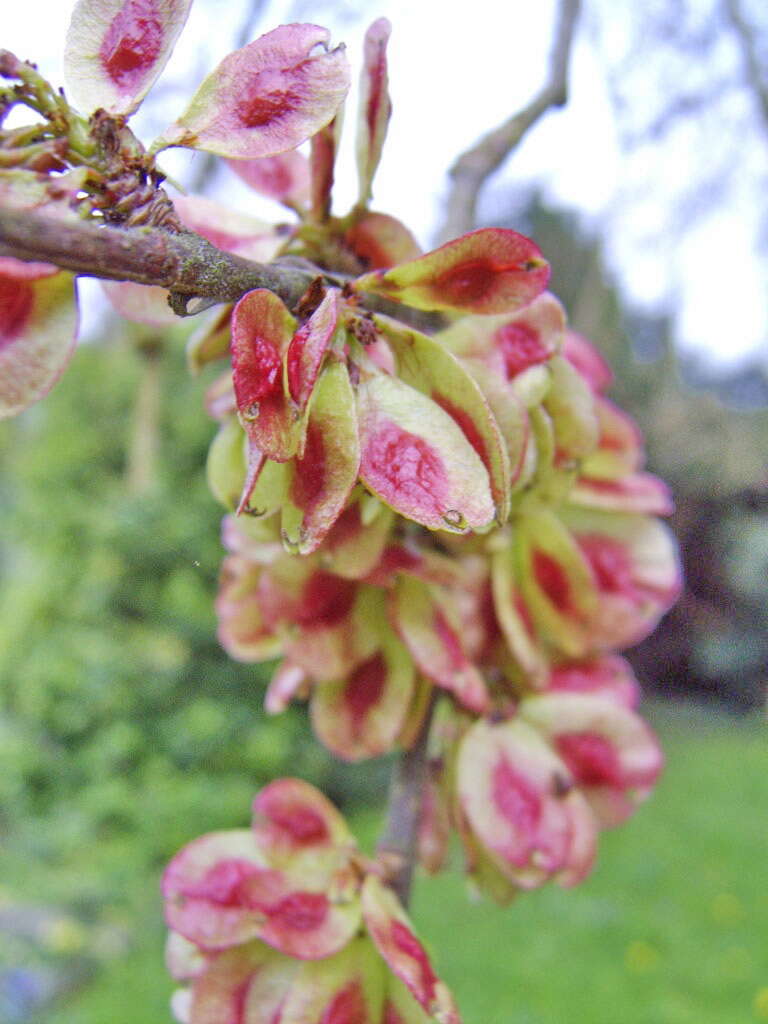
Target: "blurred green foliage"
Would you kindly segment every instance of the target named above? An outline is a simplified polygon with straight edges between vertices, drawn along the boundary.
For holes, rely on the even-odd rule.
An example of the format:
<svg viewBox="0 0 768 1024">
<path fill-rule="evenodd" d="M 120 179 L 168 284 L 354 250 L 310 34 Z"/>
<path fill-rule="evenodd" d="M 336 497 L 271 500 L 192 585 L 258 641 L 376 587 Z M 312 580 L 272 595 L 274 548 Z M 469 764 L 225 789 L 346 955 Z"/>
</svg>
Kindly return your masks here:
<svg viewBox="0 0 768 1024">
<path fill-rule="evenodd" d="M 301 712 L 270 719 L 262 712 L 263 685 L 270 666 L 241 666 L 229 660 L 216 642 L 213 600 L 221 552 L 218 534 L 221 511 L 207 493 L 203 465 L 213 426 L 201 408 L 204 384 L 187 376 L 181 344 L 171 348 L 149 370 L 161 376 L 157 466 L 142 494 L 130 494 L 126 453 L 132 446 L 134 401 L 148 362 L 123 339 L 120 343 L 82 347 L 64 381 L 41 403 L 1 429 L 0 649 L 0 829 L 15 853 L 30 862 L 29 890 L 35 891 L 35 870 L 46 869 L 46 900 L 64 897 L 76 904 L 120 898 L 120 877 L 130 859 L 138 855 L 156 867 L 192 836 L 243 819 L 255 789 L 282 771 L 322 778 L 331 772 L 327 756 L 313 743 Z"/>
</svg>

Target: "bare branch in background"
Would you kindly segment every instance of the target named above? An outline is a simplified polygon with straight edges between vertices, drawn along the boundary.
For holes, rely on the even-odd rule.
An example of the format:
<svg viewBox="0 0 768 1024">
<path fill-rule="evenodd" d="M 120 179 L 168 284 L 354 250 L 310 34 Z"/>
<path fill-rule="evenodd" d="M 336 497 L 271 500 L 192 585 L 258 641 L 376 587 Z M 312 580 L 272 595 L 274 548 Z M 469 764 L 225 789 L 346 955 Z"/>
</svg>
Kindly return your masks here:
<svg viewBox="0 0 768 1024">
<path fill-rule="evenodd" d="M 525 107 L 480 140 L 457 159 L 450 171 L 451 184 L 447 200 L 444 223 L 438 234 L 439 241 L 443 242 L 465 233 L 475 227 L 477 202 L 480 191 L 490 176 L 516 148 L 533 125 L 551 108 L 564 106 L 567 101 L 569 65 L 573 39 L 580 10 L 580 0 L 560 0 L 547 82 Z"/>
<path fill-rule="evenodd" d="M 768 66 L 762 61 L 758 52 L 758 32 L 745 17 L 739 0 L 726 0 L 724 5 L 727 18 L 737 38 L 744 64 L 746 80 L 756 100 L 764 131 L 768 134 Z"/>
<path fill-rule="evenodd" d="M 735 83 L 721 76 L 707 88 L 698 91 L 684 92 L 670 98 L 666 107 L 641 128 L 633 131 L 623 130 L 623 144 L 628 149 L 637 148 L 650 142 L 655 143 L 661 141 L 685 119 L 700 118 L 712 110 L 715 104 L 734 91 Z"/>
</svg>

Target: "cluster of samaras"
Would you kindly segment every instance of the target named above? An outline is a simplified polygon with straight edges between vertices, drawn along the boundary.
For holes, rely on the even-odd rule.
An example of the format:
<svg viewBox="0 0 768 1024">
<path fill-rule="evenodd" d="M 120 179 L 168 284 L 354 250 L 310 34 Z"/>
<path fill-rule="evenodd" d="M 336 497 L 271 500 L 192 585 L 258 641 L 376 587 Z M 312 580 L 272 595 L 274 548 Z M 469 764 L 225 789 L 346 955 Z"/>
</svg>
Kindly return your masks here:
<svg viewBox="0 0 768 1024">
<path fill-rule="evenodd" d="M 659 745 L 635 709 L 638 691 L 629 666 L 615 652 L 646 635 L 677 595 L 679 581 L 673 541 L 654 516 L 669 511 L 669 497 L 662 483 L 643 472 L 638 430 L 602 393 L 611 376 L 590 343 L 566 330 L 560 304 L 544 292 L 514 314 L 464 317 L 431 337 L 376 315 L 366 320 L 372 335 L 362 343 L 336 311 L 350 300 L 329 290 L 315 313 L 300 327 L 269 293 L 250 293 L 233 315 L 234 389 L 228 375 L 211 388 L 209 407 L 222 420 L 207 466 L 213 491 L 229 509 L 253 512 L 225 517 L 223 536 L 227 548 L 217 605 L 221 641 L 233 657 L 252 662 L 283 656 L 267 692 L 267 710 L 278 713 L 293 697 L 309 698 L 315 735 L 337 755 L 352 762 L 411 745 L 431 713 L 428 784 L 423 795 L 419 853 L 428 871 L 443 867 L 452 829 L 461 837 L 468 871 L 479 888 L 501 902 L 552 878 L 567 886 L 584 878 L 593 863 L 598 829 L 622 822 L 650 791 L 662 766 Z M 380 991 L 365 972 L 382 970 L 370 940 L 338 933 L 318 950 L 306 917 L 305 945 L 287 948 L 277 937 L 285 905 L 276 898 L 259 899 L 250 883 L 219 890 L 220 872 L 239 874 L 237 847 L 219 835 L 186 849 L 204 851 L 188 893 L 204 895 L 204 907 L 257 911 L 256 943 L 207 967 L 189 990 L 200 1007 L 247 976 L 257 1006 L 274 972 L 300 970 L 269 950 L 322 962 L 335 983 L 333 1000 Z M 359 882 L 363 917 L 375 947 L 415 996 L 376 1016 L 376 995 L 364 1013 L 326 1018 L 352 1024 L 455 1019 L 426 993 L 423 968 L 388 956 L 366 916 L 372 892 L 381 893 L 375 864 Z M 242 331 L 255 304 L 274 310 L 284 334 L 267 400 L 249 393 L 248 357 L 266 338 L 256 324 Z M 337 888 L 328 878 L 310 883 L 300 874 L 292 900 L 318 900 L 330 916 Z M 293 432 L 296 453 L 269 447 L 273 422 L 285 424 L 279 443 Z M 291 1001 L 316 990 L 297 973 Z M 198 950 L 212 947 L 169 917 Z M 312 387 L 292 384 L 309 363 Z M 323 929 L 330 918 L 321 912 L 313 921 Z M 312 396 L 297 417 L 302 392 Z M 316 966 L 299 968 L 314 979 Z"/>
<path fill-rule="evenodd" d="M 673 542 L 654 516 L 670 510 L 664 485 L 641 471 L 642 454 L 636 427 L 601 393 L 609 374 L 593 347 L 565 329 L 558 302 L 545 293 L 514 315 L 464 318 L 431 338 L 388 323 L 375 343 L 381 365 L 352 387 L 346 361 L 328 356 L 309 412 L 305 453 L 288 462 L 266 461 L 254 485 L 246 468 L 253 422 L 234 411 L 227 415 L 210 453 L 209 476 L 221 500 L 237 504 L 243 481 L 259 517 L 227 516 L 223 535 L 227 550 L 217 604 L 221 641 L 233 657 L 249 662 L 284 656 L 267 691 L 267 709 L 280 712 L 293 697 L 309 698 L 315 734 L 337 755 L 351 762 L 409 745 L 436 697 L 442 698 L 432 722 L 432 784 L 425 798 L 422 840 L 426 863 L 439 868 L 451 826 L 465 841 L 468 870 L 496 897 L 507 897 L 552 878 L 578 882 L 591 867 L 596 829 L 622 821 L 652 786 L 662 762 L 655 740 L 634 711 L 637 695 L 630 668 L 615 652 L 645 637 L 678 594 L 679 580 Z M 312 552 L 298 558 L 293 552 L 302 542 Z M 438 523 L 454 509 L 457 522 Z"/>
<path fill-rule="evenodd" d="M 435 974 L 429 958 L 396 896 L 382 881 L 382 865 L 362 856 L 342 816 L 318 790 L 299 779 L 280 779 L 263 788 L 253 803 L 253 828 L 207 834 L 184 848 L 171 862 L 162 881 L 170 932 L 166 959 L 173 976 L 187 984 L 174 995 L 174 1010 L 181 1021 L 197 1024 L 417 1024 L 460 1024 L 452 995 Z"/>
<path fill-rule="evenodd" d="M 563 308 L 546 290 L 548 267 L 534 243 L 509 229 L 478 230 L 425 255 L 400 221 L 367 208 L 390 113 L 386 65 L 387 22 L 379 20 L 366 35 L 358 131 L 359 199 L 345 218 L 329 214 L 334 159 L 348 72 L 342 50 L 327 50 L 327 32 L 310 25 L 283 26 L 228 57 L 202 85 L 186 112 L 149 150 L 180 144 L 222 154 L 244 180 L 299 214 L 296 225 L 273 228 L 194 197 L 174 201 L 179 220 L 225 250 L 263 261 L 290 256 L 318 267 L 318 277 L 293 312 L 271 291 L 257 289 L 209 319 L 189 343 L 193 368 L 229 358 L 229 367 L 208 390 L 208 411 L 221 423 L 207 462 L 211 490 L 230 512 L 224 522 L 225 559 L 217 605 L 222 644 L 238 660 L 282 659 L 265 698 L 272 713 L 296 698 L 309 699 L 315 733 L 335 754 L 351 762 L 408 747 L 428 728 L 429 779 L 423 795 L 419 854 L 428 871 L 442 868 L 452 830 L 460 836 L 469 873 L 479 888 L 501 902 L 551 879 L 573 885 L 591 870 L 598 830 L 622 822 L 651 790 L 662 764 L 656 740 L 636 713 L 637 685 L 618 651 L 644 638 L 678 595 L 679 579 L 674 544 L 656 517 L 671 511 L 664 484 L 643 472 L 642 443 L 634 423 L 605 397 L 611 374 L 591 344 L 567 328 Z M 335 809 L 307 783 L 281 779 L 256 797 L 254 829 L 207 835 L 182 850 L 165 873 L 170 969 L 186 986 L 175 999 L 178 1016 L 192 1024 L 302 1024 L 413 1024 L 459 1018 L 387 882 L 387 864 L 363 858 Z M 166 59 L 190 5 L 173 0 L 80 0 L 68 45 L 71 88 L 79 103 L 125 117 L 133 111 Z M 8 293 L 2 330 L 0 401 L 8 414 L 49 388 L 68 357 L 74 314 L 63 315 L 69 278 L 50 268 L 4 261 L 0 284 Z M 6 203 L 76 218 L 90 173 L 69 161 L 55 180 L 24 166 L 0 178 L 0 197 Z M 160 290 L 119 284 L 107 288 L 121 313 L 157 325 L 172 319 Z M 295 148 L 310 139 L 309 158 Z"/>
</svg>

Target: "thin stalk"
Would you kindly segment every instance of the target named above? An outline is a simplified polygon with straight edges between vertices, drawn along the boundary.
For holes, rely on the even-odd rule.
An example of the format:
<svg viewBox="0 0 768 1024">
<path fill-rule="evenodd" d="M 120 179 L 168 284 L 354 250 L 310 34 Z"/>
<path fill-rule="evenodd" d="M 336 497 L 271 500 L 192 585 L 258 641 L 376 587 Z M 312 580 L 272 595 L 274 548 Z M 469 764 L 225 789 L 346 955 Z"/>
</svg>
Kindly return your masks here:
<svg viewBox="0 0 768 1024">
<path fill-rule="evenodd" d="M 383 855 L 392 863 L 392 873 L 389 884 L 406 908 L 409 903 L 413 873 L 417 856 L 418 830 L 422 807 L 423 794 L 428 774 L 428 741 L 434 703 L 430 702 L 421 730 L 413 746 L 400 754 L 393 768 L 390 785 L 386 822 L 377 846 L 378 853 Z"/>
</svg>

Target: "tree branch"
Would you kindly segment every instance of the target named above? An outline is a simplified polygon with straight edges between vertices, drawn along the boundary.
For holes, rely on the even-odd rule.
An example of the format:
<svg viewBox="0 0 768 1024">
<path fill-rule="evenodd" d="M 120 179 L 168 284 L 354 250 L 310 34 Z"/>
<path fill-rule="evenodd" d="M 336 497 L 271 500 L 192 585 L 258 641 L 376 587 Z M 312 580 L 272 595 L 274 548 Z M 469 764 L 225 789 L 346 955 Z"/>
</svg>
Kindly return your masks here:
<svg viewBox="0 0 768 1024">
<path fill-rule="evenodd" d="M 169 290 L 171 308 L 181 316 L 188 315 L 187 303 L 193 298 L 208 299 L 209 303 L 234 303 L 249 291 L 258 288 L 268 289 L 278 296 L 293 311 L 312 282 L 320 276 L 331 286 L 341 287 L 349 277 L 324 270 L 297 257 L 290 257 L 268 264 L 260 264 L 221 250 L 193 232 L 174 233 L 157 228 L 142 227 L 122 228 L 85 222 L 72 222 L 34 212 L 4 209 L 0 205 L 0 257 L 10 257 L 29 262 L 45 262 L 84 276 L 158 286 Z M 387 314 L 422 331 L 435 331 L 446 325 L 442 315 L 415 309 L 374 294 L 365 294 L 365 309 Z"/>
<path fill-rule="evenodd" d="M 548 81 L 525 107 L 485 136 L 459 157 L 450 170 L 451 183 L 447 200 L 445 219 L 437 240 L 443 242 L 463 234 L 475 227 L 478 196 L 487 179 L 518 146 L 529 129 L 552 107 L 562 107 L 567 103 L 568 71 L 573 39 L 580 9 L 580 0 L 560 0 L 558 11 L 554 45 L 550 58 Z"/>
<path fill-rule="evenodd" d="M 417 855 L 418 828 L 422 807 L 422 798 L 428 770 L 427 751 L 430 726 L 434 704 L 433 698 L 427 711 L 418 737 L 411 748 L 401 753 L 393 768 L 390 784 L 387 817 L 383 832 L 377 845 L 377 852 L 392 860 L 394 869 L 390 885 L 404 906 L 408 907 L 413 872 Z"/>
<path fill-rule="evenodd" d="M 74 223 L 26 211 L 0 209 L 0 256 L 9 256 L 26 261 L 48 262 L 76 273 L 94 277 L 164 287 L 181 298 L 181 313 L 188 298 L 200 297 L 219 302 L 234 302 L 251 289 L 266 288 L 278 295 L 289 308 L 294 308 L 318 272 L 315 268 L 283 263 L 263 265 L 220 250 L 201 237 L 191 232 L 173 233 L 154 228 L 119 229 L 86 222 Z"/>
<path fill-rule="evenodd" d="M 765 131 L 768 132 L 768 72 L 761 64 L 755 30 L 744 16 L 739 0 L 725 0 L 725 8 L 728 19 L 737 37 L 742 54 L 747 82 L 755 96 Z"/>
</svg>

